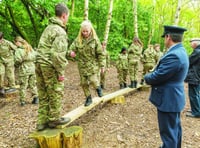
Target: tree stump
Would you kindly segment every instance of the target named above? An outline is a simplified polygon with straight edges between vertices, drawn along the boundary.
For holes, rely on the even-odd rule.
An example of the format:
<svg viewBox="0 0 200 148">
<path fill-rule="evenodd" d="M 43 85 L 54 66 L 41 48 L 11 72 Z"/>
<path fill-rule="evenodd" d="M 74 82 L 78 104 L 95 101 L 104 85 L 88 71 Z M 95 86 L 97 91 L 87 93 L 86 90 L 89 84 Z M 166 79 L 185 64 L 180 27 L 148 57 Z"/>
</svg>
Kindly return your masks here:
<svg viewBox="0 0 200 148">
<path fill-rule="evenodd" d="M 82 128 L 78 127 L 79 126 L 74 126 L 73 128 L 71 127 L 66 130 L 65 129 L 61 131 L 63 131 L 63 148 L 80 148 L 82 144 Z"/>
<path fill-rule="evenodd" d="M 42 131 L 36 131 L 30 134 L 29 137 L 35 139 L 40 147 L 41 148 L 80 148 L 82 144 L 82 133 L 83 129 L 81 127 L 77 126 L 73 126 L 71 127 L 70 127 L 62 129 L 46 129 Z"/>
</svg>

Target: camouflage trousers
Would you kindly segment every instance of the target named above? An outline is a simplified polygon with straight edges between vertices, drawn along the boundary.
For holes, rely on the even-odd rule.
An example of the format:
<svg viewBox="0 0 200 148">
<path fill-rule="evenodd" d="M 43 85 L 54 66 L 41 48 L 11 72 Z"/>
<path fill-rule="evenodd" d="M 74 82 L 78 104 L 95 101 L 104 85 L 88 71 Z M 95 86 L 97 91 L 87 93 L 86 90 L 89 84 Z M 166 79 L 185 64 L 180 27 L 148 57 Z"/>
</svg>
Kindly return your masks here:
<svg viewBox="0 0 200 148">
<path fill-rule="evenodd" d="M 105 81 L 106 75 L 106 71 L 105 69 L 104 73 L 100 73 L 100 84 L 104 86 L 105 86 Z"/>
<path fill-rule="evenodd" d="M 144 63 L 143 68 L 143 78 L 144 76 L 144 75 L 148 73 L 154 68 L 155 64 L 153 63 Z"/>
<path fill-rule="evenodd" d="M 80 80 L 81 80 L 80 84 L 84 92 L 86 98 L 87 97 L 90 95 L 91 95 L 90 90 L 90 86 L 91 86 L 96 89 L 100 86 L 99 77 L 99 73 L 97 73 L 92 75 L 86 76 L 80 75 Z"/>
<path fill-rule="evenodd" d="M 54 121 L 59 119 L 60 118 L 61 104 L 61 100 L 64 94 L 64 81 L 58 81 L 58 75 L 54 67 L 50 65 L 36 64 L 36 76 L 38 92 L 39 102 L 38 116 L 38 120 L 37 122 L 38 124 L 42 124 L 46 123 L 50 121 Z"/>
<path fill-rule="evenodd" d="M 129 71 L 130 79 L 131 81 L 135 81 L 136 80 L 137 82 L 138 78 L 139 73 L 138 75 L 139 65 L 139 60 L 135 61 L 130 61 L 129 64 Z"/>
<path fill-rule="evenodd" d="M 0 64 L 0 88 L 3 88 L 4 86 L 4 81 L 5 69 L 3 64 L 1 62 Z"/>
<path fill-rule="evenodd" d="M 29 86 L 31 93 L 32 97 L 38 96 L 37 92 L 36 81 L 36 75 L 34 74 L 30 74 L 32 75 L 20 76 L 19 76 L 20 92 L 19 91 L 20 98 L 20 102 L 24 102 L 26 97 L 26 91 Z"/>
<path fill-rule="evenodd" d="M 118 71 L 118 76 L 119 84 L 122 84 L 127 83 L 128 69 L 121 69 L 119 70 Z"/>
<path fill-rule="evenodd" d="M 15 87 L 15 82 L 14 67 L 14 61 L 10 61 L 5 63 L 0 63 L 0 71 L 1 69 L 0 76 L 0 88 L 1 88 L 5 87 L 5 77 L 7 78 L 8 82 L 8 87 Z"/>
</svg>

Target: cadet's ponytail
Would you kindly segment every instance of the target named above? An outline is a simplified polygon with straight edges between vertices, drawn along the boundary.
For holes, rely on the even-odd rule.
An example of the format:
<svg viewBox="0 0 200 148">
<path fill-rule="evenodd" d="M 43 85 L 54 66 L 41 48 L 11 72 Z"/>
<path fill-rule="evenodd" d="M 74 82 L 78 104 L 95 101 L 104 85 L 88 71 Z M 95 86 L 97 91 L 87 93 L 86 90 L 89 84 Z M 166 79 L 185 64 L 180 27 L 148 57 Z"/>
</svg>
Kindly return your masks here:
<svg viewBox="0 0 200 148">
<path fill-rule="evenodd" d="M 30 44 L 28 44 L 28 42 L 21 37 L 19 36 L 18 35 L 15 39 L 15 42 L 20 42 L 24 48 L 27 56 L 28 54 L 28 53 L 32 51 L 32 48 Z"/>
</svg>

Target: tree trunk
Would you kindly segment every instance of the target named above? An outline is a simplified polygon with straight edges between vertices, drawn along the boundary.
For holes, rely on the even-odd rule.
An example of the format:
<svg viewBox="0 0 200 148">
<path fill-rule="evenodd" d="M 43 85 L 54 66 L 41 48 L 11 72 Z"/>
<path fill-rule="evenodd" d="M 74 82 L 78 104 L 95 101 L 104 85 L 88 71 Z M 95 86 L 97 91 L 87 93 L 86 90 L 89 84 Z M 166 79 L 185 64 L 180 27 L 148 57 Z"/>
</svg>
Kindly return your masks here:
<svg viewBox="0 0 200 148">
<path fill-rule="evenodd" d="M 134 23 L 133 21 L 134 25 L 133 23 L 134 29 L 134 35 L 135 37 L 139 37 L 138 34 L 138 26 L 137 13 L 137 0 L 133 0 L 133 9 Z"/>
<path fill-rule="evenodd" d="M 72 18 L 74 14 L 75 0 L 71 0 L 71 14 Z"/>
<path fill-rule="evenodd" d="M 156 4 L 155 0 L 153 0 L 153 12 L 152 16 L 151 23 L 152 24 L 150 29 L 151 29 L 149 33 L 149 38 L 148 45 L 151 44 L 151 41 L 154 34 L 155 28 L 155 12 Z"/>
<path fill-rule="evenodd" d="M 30 134 L 29 137 L 35 139 L 40 147 L 41 148 L 80 148 L 82 145 L 82 133 L 83 129 L 81 127 L 77 126 L 72 126 L 67 128 L 61 129 L 46 129 L 42 131 L 36 131 Z"/>
<path fill-rule="evenodd" d="M 21 1 L 24 5 L 27 11 L 31 21 L 34 31 L 36 39 L 37 39 L 39 35 L 38 36 L 38 32 L 35 21 L 30 9 L 28 2 L 25 0 L 21 0 Z M 29 42 L 28 39 L 27 41 Z"/>
<path fill-rule="evenodd" d="M 181 10 L 182 0 L 178 0 L 178 2 L 177 7 L 175 15 L 174 25 L 178 25 L 179 23 L 180 12 Z"/>
<path fill-rule="evenodd" d="M 107 45 L 107 42 L 109 33 L 110 27 L 112 16 L 113 4 L 113 0 L 110 0 L 110 5 L 108 15 L 107 23 L 106 24 L 104 37 L 104 41 L 106 44 L 104 45 Z M 105 48 L 106 50 L 106 47 Z"/>
<path fill-rule="evenodd" d="M 88 16 L 89 14 L 88 13 L 89 9 L 88 5 L 89 7 L 89 0 L 85 0 L 84 14 L 84 20 L 88 20 Z"/>
<path fill-rule="evenodd" d="M 38 4 L 36 5 L 33 1 L 29 1 L 29 5 L 32 9 L 33 10 L 41 17 L 41 22 L 46 16 L 47 18 L 50 17 L 50 13 L 40 5 Z"/>
<path fill-rule="evenodd" d="M 9 14 L 13 23 L 13 25 L 12 26 L 15 31 L 22 37 L 26 40 L 27 40 L 26 34 L 21 30 L 19 25 L 15 19 L 12 9 L 8 3 L 7 2 L 7 6 Z"/>
</svg>

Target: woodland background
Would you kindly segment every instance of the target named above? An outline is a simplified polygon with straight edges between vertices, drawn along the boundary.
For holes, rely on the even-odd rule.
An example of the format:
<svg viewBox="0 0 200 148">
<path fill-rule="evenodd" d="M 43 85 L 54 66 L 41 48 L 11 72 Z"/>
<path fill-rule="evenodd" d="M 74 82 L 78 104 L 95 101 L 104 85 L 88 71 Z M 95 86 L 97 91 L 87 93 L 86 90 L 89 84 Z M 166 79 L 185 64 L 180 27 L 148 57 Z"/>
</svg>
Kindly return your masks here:
<svg viewBox="0 0 200 148">
<path fill-rule="evenodd" d="M 192 50 L 190 47 L 189 40 L 194 37 L 199 37 L 200 27 L 200 0 L 67 0 L 64 1 L 70 9 L 70 17 L 67 26 L 67 31 L 70 44 L 77 35 L 80 28 L 80 23 L 85 19 L 91 20 L 101 41 L 105 40 L 112 59 L 116 58 L 122 46 L 129 46 L 134 36 L 138 36 L 144 43 L 144 49 L 146 49 L 148 44 L 160 43 L 163 50 L 163 40 L 161 36 L 163 32 L 163 25 L 178 25 L 188 29 L 184 36 L 184 44 L 189 54 Z M 158 130 L 156 109 L 148 100 L 149 94 L 149 90 L 146 91 L 138 91 L 127 96 L 125 104 L 101 104 L 74 122 L 72 125 L 77 125 L 83 127 L 83 148 L 153 148 L 158 147 L 162 144 Z M 48 18 L 54 15 L 54 6 L 61 0 L 0 0 L 0 31 L 3 31 L 6 39 L 13 41 L 14 37 L 19 35 L 26 39 L 36 49 L 41 33 L 48 23 Z M 29 138 L 29 134 L 35 130 L 38 106 L 30 104 L 32 100 L 27 98 L 27 104 L 23 108 L 19 104 L 19 97 L 11 99 L 4 99 L 0 98 L 0 115 L 1 119 L 0 126 L 0 147 L 5 148 L 35 148 L 35 140 Z M 62 115 L 81 105 L 85 102 L 84 94 L 80 85 L 80 78 L 76 62 L 70 61 L 65 74 L 67 79 L 65 82 L 65 91 L 62 106 Z M 183 148 L 200 148 L 200 128 L 199 123 L 200 119 L 185 117 L 186 111 L 190 109 L 189 102 L 187 85 L 185 85 L 186 99 L 186 106 L 181 115 L 183 128 Z M 119 90 L 116 67 L 112 66 L 108 71 L 105 94 Z"/>
<path fill-rule="evenodd" d="M 64 2 L 70 10 L 70 17 L 67 26 L 67 31 L 70 44 L 76 37 L 80 28 L 81 22 L 85 19 L 89 19 L 93 24 L 98 36 L 101 41 L 106 40 L 107 44 L 107 49 L 110 53 L 112 59 L 116 59 L 119 52 L 123 46 L 128 47 L 132 41 L 134 36 L 138 36 L 144 44 L 144 49 L 146 49 L 148 44 L 161 43 L 161 51 L 164 47 L 163 40 L 161 37 L 163 30 L 163 25 L 178 25 L 186 28 L 189 30 L 185 33 L 184 40 L 184 44 L 189 54 L 191 51 L 189 40 L 194 37 L 198 37 L 200 30 L 200 0 L 50 0 L 36 0 L 32 1 L 28 0 L 0 0 L 0 31 L 4 32 L 4 37 L 7 39 L 12 41 L 16 35 L 19 35 L 26 39 L 34 48 L 36 48 L 41 34 L 45 27 L 47 26 L 49 17 L 54 16 L 54 7 L 57 2 Z M 106 25 L 108 20 L 110 20 L 110 25 Z M 107 38 L 107 40 L 105 37 L 107 27 Z M 113 6 L 110 11 L 111 2 Z"/>
</svg>

